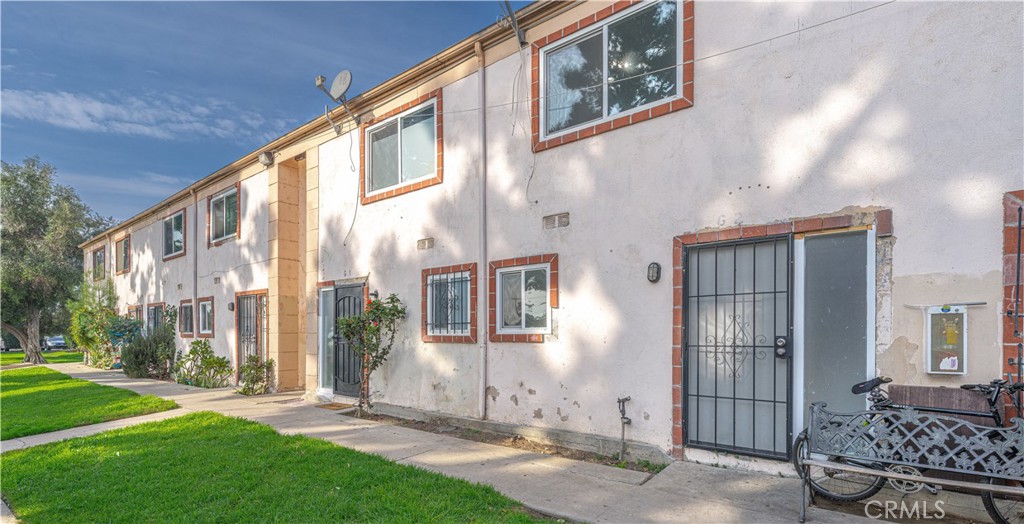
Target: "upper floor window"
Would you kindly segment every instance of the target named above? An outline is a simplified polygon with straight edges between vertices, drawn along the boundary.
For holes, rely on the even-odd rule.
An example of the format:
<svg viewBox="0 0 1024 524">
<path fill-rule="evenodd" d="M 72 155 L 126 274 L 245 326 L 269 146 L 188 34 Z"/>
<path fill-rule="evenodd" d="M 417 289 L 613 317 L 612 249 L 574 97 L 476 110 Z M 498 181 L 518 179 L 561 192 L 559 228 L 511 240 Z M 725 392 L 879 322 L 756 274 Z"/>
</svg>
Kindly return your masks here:
<svg viewBox="0 0 1024 524">
<path fill-rule="evenodd" d="M 680 53 L 682 44 L 676 1 L 666 0 L 655 4 L 628 10 L 622 14 L 613 16 L 541 51 L 542 77 L 541 111 L 543 138 L 562 134 L 581 127 L 647 108 L 655 103 L 680 96 L 680 89 L 683 83 Z"/>
<path fill-rule="evenodd" d="M 130 269 L 130 237 L 127 236 L 115 242 L 115 272 L 118 274 L 127 273 Z"/>
<path fill-rule="evenodd" d="M 93 251 L 92 262 L 92 276 L 93 280 L 100 280 L 104 278 L 105 270 L 105 247 L 101 247 Z"/>
<path fill-rule="evenodd" d="M 437 162 L 438 151 L 437 130 L 435 121 L 436 101 L 432 100 L 367 128 L 365 136 L 367 166 L 366 173 L 366 194 L 409 183 L 427 177 L 434 176 L 438 169 Z"/>
<path fill-rule="evenodd" d="M 184 254 L 185 248 L 185 216 L 184 209 L 164 219 L 163 226 L 163 257 L 166 259 L 177 255 Z"/>
<path fill-rule="evenodd" d="M 210 202 L 209 214 L 210 218 L 210 238 L 211 242 L 216 242 L 237 235 L 238 231 L 238 191 L 237 187 L 221 193 L 213 197 Z"/>
</svg>

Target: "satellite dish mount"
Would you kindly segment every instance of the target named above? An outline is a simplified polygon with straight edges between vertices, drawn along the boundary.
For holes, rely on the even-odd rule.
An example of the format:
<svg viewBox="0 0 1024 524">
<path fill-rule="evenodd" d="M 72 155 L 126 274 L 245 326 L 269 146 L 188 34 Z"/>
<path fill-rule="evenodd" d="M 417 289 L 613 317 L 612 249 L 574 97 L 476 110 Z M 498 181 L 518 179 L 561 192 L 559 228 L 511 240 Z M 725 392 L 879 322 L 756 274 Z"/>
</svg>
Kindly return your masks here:
<svg viewBox="0 0 1024 524">
<path fill-rule="evenodd" d="M 343 106 L 350 118 L 358 125 L 361 123 L 360 119 L 352 114 L 347 104 L 345 95 L 351 84 L 352 74 L 347 70 L 343 70 L 337 74 L 332 83 L 329 90 L 325 86 L 326 77 L 319 75 L 315 78 L 315 85 L 329 97 L 332 101 Z M 328 121 L 337 134 L 341 135 L 341 124 L 333 121 L 330 116 L 329 106 L 325 105 L 325 116 Z"/>
</svg>

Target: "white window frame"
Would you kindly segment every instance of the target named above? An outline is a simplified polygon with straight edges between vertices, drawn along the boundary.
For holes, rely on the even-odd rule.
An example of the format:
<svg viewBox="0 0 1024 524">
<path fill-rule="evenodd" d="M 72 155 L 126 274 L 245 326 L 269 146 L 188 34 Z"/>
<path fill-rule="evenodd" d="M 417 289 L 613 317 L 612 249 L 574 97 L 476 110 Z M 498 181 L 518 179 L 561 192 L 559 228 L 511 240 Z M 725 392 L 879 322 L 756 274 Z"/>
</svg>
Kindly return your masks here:
<svg viewBox="0 0 1024 524">
<path fill-rule="evenodd" d="M 552 316 L 553 309 L 551 303 L 551 263 L 543 263 L 502 268 L 495 271 L 495 279 L 496 307 L 495 328 L 497 334 L 551 334 Z M 503 298 L 502 275 L 509 273 L 517 273 L 524 274 L 527 270 L 544 269 L 546 277 L 546 285 L 545 290 L 547 294 L 546 305 L 547 309 L 546 320 L 546 326 L 542 328 L 511 328 L 503 326 L 503 313 L 504 303 Z M 521 277 L 521 296 L 525 298 L 526 279 Z M 522 310 L 523 317 L 525 320 L 525 310 Z"/>
<path fill-rule="evenodd" d="M 213 300 L 205 300 L 198 302 L 198 307 L 197 324 L 194 328 L 195 332 L 202 335 L 213 335 L 213 321 L 214 317 L 213 312 Z M 209 324 L 208 329 L 203 330 L 204 311 L 207 311 L 208 323 Z"/>
<path fill-rule="evenodd" d="M 241 220 L 241 212 L 240 197 L 238 188 L 233 187 L 214 196 L 210 200 L 208 210 L 210 234 L 210 242 L 218 242 L 236 236 L 238 232 L 238 224 Z M 218 237 L 214 237 L 214 223 L 213 208 L 218 201 L 226 201 L 226 198 L 232 194 L 236 195 L 237 202 L 236 227 L 227 234 L 226 222 L 227 208 L 225 202 L 225 211 L 224 215 L 225 219 L 225 235 Z"/>
<path fill-rule="evenodd" d="M 372 196 L 412 185 L 425 179 L 429 179 L 437 176 L 437 141 L 439 137 L 437 131 L 437 98 L 435 97 L 425 102 L 379 122 L 365 129 L 363 133 L 364 156 L 366 169 L 364 175 L 365 196 Z M 375 131 L 397 120 L 423 109 L 432 105 L 434 112 L 434 119 L 435 133 L 433 161 L 434 168 L 431 174 L 414 179 L 371 191 L 372 160 L 370 135 Z M 401 178 L 401 125 L 399 121 L 398 138 L 398 173 Z"/>
<path fill-rule="evenodd" d="M 676 3 L 677 31 L 676 94 L 668 97 L 608 116 L 608 29 L 610 25 L 637 12 L 661 2 L 640 2 L 626 10 L 597 22 L 591 27 L 548 44 L 539 51 L 539 80 L 540 100 L 539 109 L 540 139 L 545 140 L 576 132 L 583 128 L 587 128 L 625 116 L 644 111 L 656 106 L 681 99 L 683 91 L 683 75 L 684 25 L 682 0 L 661 0 Z M 546 117 L 547 113 L 546 74 L 547 55 L 574 43 L 592 36 L 602 32 L 603 105 L 602 110 L 603 117 L 547 134 Z"/>
<path fill-rule="evenodd" d="M 163 258 L 167 258 L 181 254 L 185 252 L 187 240 L 185 220 L 185 210 L 183 209 L 167 217 L 163 221 L 163 244 L 162 248 L 164 251 Z M 167 246 L 168 244 L 166 224 L 169 220 L 171 223 L 172 236 L 174 228 L 173 221 L 177 216 L 181 216 L 182 232 L 182 238 L 183 240 L 181 249 L 170 253 L 166 252 Z M 173 246 L 173 237 L 171 243 Z"/>
<path fill-rule="evenodd" d="M 428 336 L 468 336 L 472 334 L 472 311 L 473 305 L 471 299 L 472 274 L 470 270 L 431 275 L 427 278 L 427 309 L 424 313 L 427 317 Z M 452 327 L 452 318 L 446 328 L 440 329 L 434 327 L 434 310 L 431 306 L 433 285 L 438 282 L 448 286 L 452 280 L 466 278 L 465 302 L 466 316 L 465 328 L 461 330 Z"/>
</svg>

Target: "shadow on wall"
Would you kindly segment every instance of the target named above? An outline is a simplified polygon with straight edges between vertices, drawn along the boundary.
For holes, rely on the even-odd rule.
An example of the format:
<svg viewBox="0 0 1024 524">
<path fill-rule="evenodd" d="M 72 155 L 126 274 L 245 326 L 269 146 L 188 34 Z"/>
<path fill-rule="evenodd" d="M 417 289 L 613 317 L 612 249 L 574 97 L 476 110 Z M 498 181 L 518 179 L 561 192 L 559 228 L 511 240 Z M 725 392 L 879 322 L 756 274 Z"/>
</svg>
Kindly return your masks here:
<svg viewBox="0 0 1024 524">
<path fill-rule="evenodd" d="M 929 42 L 930 53 L 911 52 L 931 10 L 958 17 L 965 5 L 894 4 L 849 23 L 827 26 L 809 46 L 794 37 L 699 62 L 694 108 L 532 155 L 530 149 L 528 104 L 496 106 L 510 100 L 510 92 L 488 93 L 489 222 L 490 259 L 558 252 L 560 259 L 560 308 L 553 313 L 554 331 L 544 344 L 490 344 L 489 411 L 496 420 L 617 436 L 619 421 L 615 397 L 631 395 L 635 430 L 667 449 L 671 447 L 671 350 L 672 278 L 650 285 L 643 277 L 648 261 L 671 269 L 673 235 L 705 228 L 765 223 L 871 205 L 894 207 L 901 216 L 942 216 L 977 231 L 991 225 L 988 209 L 998 203 L 1008 178 L 1006 166 L 1020 166 L 1020 155 L 1006 159 L 1001 129 L 1010 126 L 1020 135 L 1020 104 L 1007 114 L 1005 102 L 983 91 L 965 92 L 959 79 L 991 76 L 1001 66 L 1019 74 L 1021 57 L 991 56 L 980 58 L 957 48 L 977 35 L 978 26 L 950 24 L 951 37 Z M 461 223 L 452 206 L 477 207 L 476 192 L 476 138 L 445 139 L 445 157 L 465 159 L 463 164 L 446 170 L 444 185 L 421 190 L 432 195 L 425 210 L 408 207 L 401 196 L 367 206 L 401 217 L 395 229 L 383 229 L 361 208 L 346 246 L 342 245 L 351 221 L 351 184 L 337 197 L 348 210 L 326 224 L 321 234 L 321 269 L 329 259 L 352 261 L 346 267 L 368 267 L 370 289 L 398 293 L 410 309 L 390 362 L 376 374 L 374 390 L 393 388 L 423 390 L 433 381 L 465 382 L 464 391 L 477 391 L 478 377 L 453 372 L 446 352 L 480 351 L 476 345 L 437 344 L 428 359 L 419 335 L 420 270 L 435 265 L 477 261 L 477 222 Z M 933 252 L 944 231 L 922 228 L 900 240 L 902 254 Z M 510 89 L 517 56 L 491 65 L 488 81 L 493 90 Z M 446 251 L 440 264 L 431 264 L 415 247 L 417 231 L 429 232 Z M 905 271 L 928 272 L 933 265 L 960 272 L 956 254 L 906 262 Z M 398 359 L 414 359 L 423 371 L 418 385 L 392 372 Z M 543 231 L 542 216 L 570 211 L 571 226 L 563 230 Z M 445 129 L 476 127 L 458 120 L 476 120 L 476 112 L 445 114 Z M 976 154 L 966 161 L 952 144 L 964 143 L 963 129 L 970 129 Z M 857 40 L 862 24 L 869 24 L 887 40 Z M 838 60 L 833 50 L 840 42 L 849 61 Z M 354 184 L 358 176 L 345 169 L 339 175 Z M 458 196 L 453 202 L 439 196 L 444 190 Z M 956 104 L 935 104 L 936 99 L 959 100 Z M 516 92 L 528 92 L 525 77 Z M 716 4 L 701 9 L 730 9 Z"/>
</svg>

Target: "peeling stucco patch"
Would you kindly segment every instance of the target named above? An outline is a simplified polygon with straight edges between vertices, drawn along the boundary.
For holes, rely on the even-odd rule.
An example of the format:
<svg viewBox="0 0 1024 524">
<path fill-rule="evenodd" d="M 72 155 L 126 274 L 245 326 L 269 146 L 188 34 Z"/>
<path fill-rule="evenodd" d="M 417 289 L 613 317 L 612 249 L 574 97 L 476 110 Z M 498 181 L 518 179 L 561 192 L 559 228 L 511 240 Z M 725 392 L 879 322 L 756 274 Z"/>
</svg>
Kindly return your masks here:
<svg viewBox="0 0 1024 524">
<path fill-rule="evenodd" d="M 648 412 L 643 412 L 643 419 L 645 420 L 649 420 L 650 418 L 650 416 Z"/>
<path fill-rule="evenodd" d="M 573 401 L 572 405 L 578 408 L 580 407 L 580 405 L 578 401 Z"/>
<path fill-rule="evenodd" d="M 561 421 L 565 422 L 569 419 L 569 415 L 567 414 L 563 415 L 561 411 L 560 407 L 556 409 L 556 412 L 559 417 Z"/>
<path fill-rule="evenodd" d="M 500 394 L 498 389 L 493 386 L 488 386 L 486 390 L 487 395 L 490 396 L 492 401 L 496 401 L 499 395 Z"/>
<path fill-rule="evenodd" d="M 515 405 L 518 406 L 518 400 L 517 395 L 513 394 L 510 398 L 511 402 Z"/>
<path fill-rule="evenodd" d="M 534 411 L 533 416 L 534 419 L 543 419 L 543 415 L 542 410 L 543 409 L 539 408 Z"/>
<path fill-rule="evenodd" d="M 527 392 L 530 395 L 536 395 L 536 390 L 532 389 L 528 389 Z"/>
<path fill-rule="evenodd" d="M 892 344 L 878 355 L 877 367 L 885 371 L 887 375 L 896 378 L 898 382 L 909 383 L 914 383 L 914 379 L 919 372 L 918 367 L 913 363 L 918 360 L 916 354 L 920 348 L 918 344 L 911 343 L 906 336 L 900 336 L 894 340 Z"/>
</svg>

